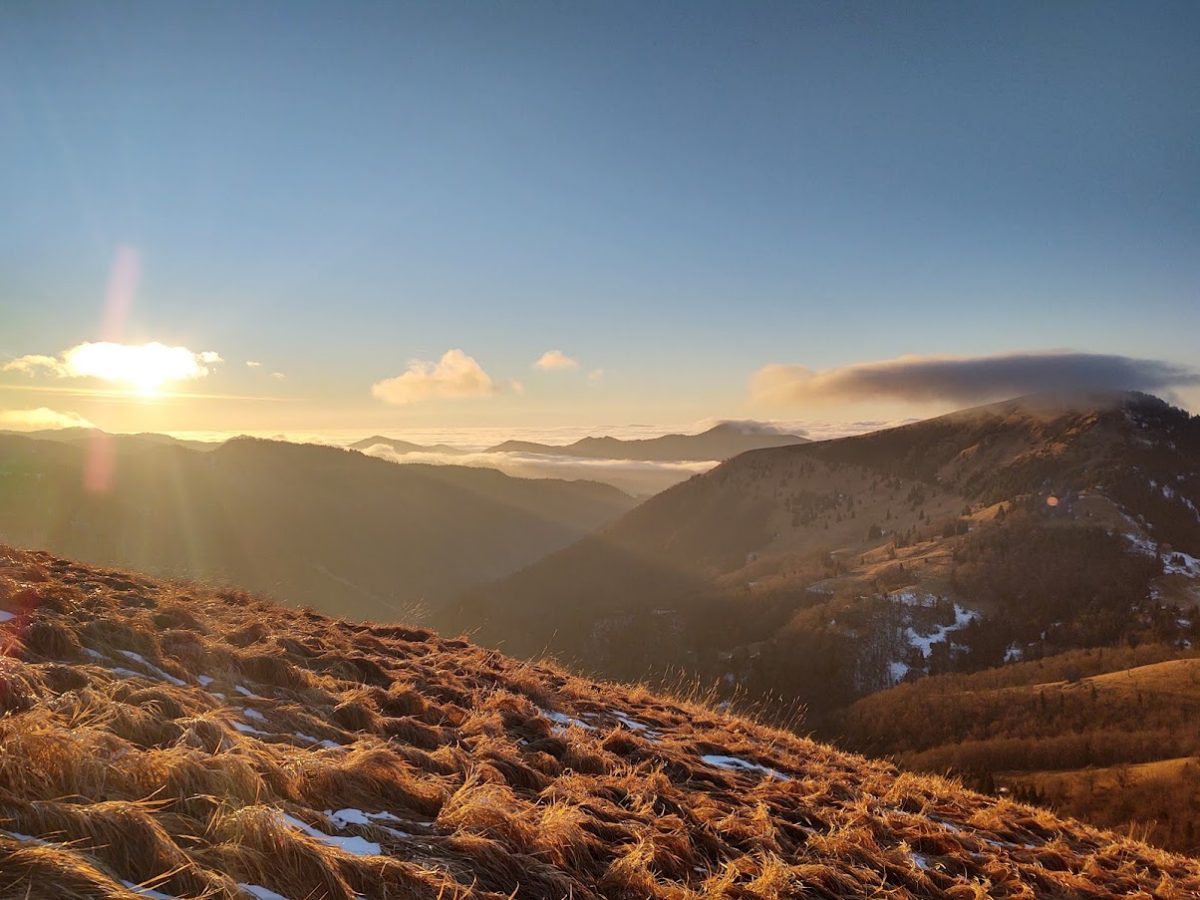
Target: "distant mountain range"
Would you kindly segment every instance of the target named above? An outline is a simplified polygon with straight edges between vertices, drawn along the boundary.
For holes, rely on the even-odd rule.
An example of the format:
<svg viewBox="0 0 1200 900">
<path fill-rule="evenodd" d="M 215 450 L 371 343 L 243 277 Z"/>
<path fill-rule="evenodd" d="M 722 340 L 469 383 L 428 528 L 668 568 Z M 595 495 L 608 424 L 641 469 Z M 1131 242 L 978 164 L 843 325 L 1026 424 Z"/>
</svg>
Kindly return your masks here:
<svg viewBox="0 0 1200 900">
<path fill-rule="evenodd" d="M 26 432 L 0 431 L 0 435 L 18 436 L 32 439 L 53 441 L 72 444 L 84 444 L 95 439 L 110 440 L 120 445 L 155 444 L 179 446 L 198 451 L 209 451 L 221 445 L 222 441 L 203 441 L 178 438 L 168 435 L 148 432 L 132 434 L 111 434 L 102 430 L 93 428 L 70 427 L 58 429 L 48 429 Z"/>
<path fill-rule="evenodd" d="M 649 500 L 602 530 L 495 584 L 472 590 L 440 613 L 442 627 L 472 627 L 480 639 L 522 654 L 549 649 L 610 677 L 641 678 L 649 671 L 684 671 L 732 692 L 807 704 L 811 723 L 873 691 L 929 673 L 980 669 L 1014 659 L 1131 640 L 1191 639 L 1191 610 L 1200 598 L 1200 420 L 1144 394 L 1026 397 L 871 434 L 744 453 Z"/>
<path fill-rule="evenodd" d="M 584 459 L 598 459 L 663 462 L 724 460 L 750 450 L 791 445 L 806 442 L 804 437 L 761 429 L 749 428 L 733 423 L 722 423 L 696 435 L 673 434 L 647 439 L 622 439 L 608 436 L 584 438 L 567 445 L 555 445 L 519 440 L 509 440 L 485 449 L 485 453 L 521 453 L 572 457 Z M 467 452 L 444 444 L 424 445 L 374 435 L 350 445 L 354 449 L 365 450 L 382 444 L 398 454 L 425 452 L 455 455 Z"/>
<path fill-rule="evenodd" d="M 610 437 L 586 437 L 573 443 L 561 446 L 522 441 L 507 441 L 490 448 L 487 452 L 513 452 L 551 454 L 593 459 L 617 459 L 647 461 L 691 461 L 724 460 L 751 450 L 791 445 L 807 442 L 804 437 L 742 427 L 732 423 L 721 423 L 697 435 L 672 434 L 648 439 L 621 439 Z"/>
<path fill-rule="evenodd" d="M 494 470 L 448 466 L 397 466 L 344 449 L 240 438 L 200 451 L 155 435 L 67 440 L 60 432 L 54 440 L 0 434 L 0 537 L 8 542 L 49 548 L 100 564 L 134 566 L 153 573 L 224 582 L 313 605 L 332 614 L 393 618 L 409 603 L 434 602 L 479 581 L 507 574 L 578 538 L 630 508 L 635 500 L 614 488 L 594 482 L 512 478 Z M 87 482 L 111 484 L 108 490 L 88 490 Z"/>
</svg>

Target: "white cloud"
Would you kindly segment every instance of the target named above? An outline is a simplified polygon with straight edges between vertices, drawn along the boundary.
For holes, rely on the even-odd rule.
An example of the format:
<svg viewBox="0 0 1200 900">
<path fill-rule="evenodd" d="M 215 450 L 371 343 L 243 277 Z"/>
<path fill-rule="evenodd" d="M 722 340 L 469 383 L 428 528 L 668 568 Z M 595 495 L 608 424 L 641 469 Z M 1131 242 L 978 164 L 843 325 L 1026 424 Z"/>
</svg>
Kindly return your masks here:
<svg viewBox="0 0 1200 900">
<path fill-rule="evenodd" d="M 459 454 L 428 452 L 397 453 L 389 446 L 381 444 L 366 448 L 363 453 L 400 464 L 420 463 L 496 469 L 513 477 L 528 478 L 582 479 L 603 482 L 634 495 L 647 495 L 656 493 L 717 466 L 717 461 L 638 461 L 611 459 L 581 458 L 563 455 L 501 452 L 478 452 Z"/>
<path fill-rule="evenodd" d="M 71 428 L 94 428 L 93 423 L 77 413 L 70 411 L 62 412 L 43 407 L 33 409 L 15 410 L 0 410 L 0 429 L 15 431 L 32 431 Z"/>
<path fill-rule="evenodd" d="M 579 368 L 579 362 L 559 350 L 547 350 L 534 364 L 535 368 L 545 371 L 556 371 L 573 370 Z"/>
<path fill-rule="evenodd" d="M 0 371 L 13 371 L 32 376 L 42 373 L 54 375 L 62 377 L 66 374 L 61 363 L 58 358 L 44 355 L 31 354 L 14 359 L 5 364 Z"/>
<path fill-rule="evenodd" d="M 909 356 L 818 371 L 795 365 L 767 365 L 753 376 L 750 390 L 756 400 L 783 403 L 823 403 L 861 400 L 983 402 L 1045 391 L 1156 390 L 1179 386 L 1200 384 L 1200 371 L 1161 360 L 1057 350 L 975 357 Z"/>
<path fill-rule="evenodd" d="M 55 357 L 34 354 L 20 357 L 4 364 L 1 371 L 12 371 L 30 375 L 45 374 L 60 378 L 92 378 L 150 389 L 156 388 L 165 382 L 201 378 L 210 374 L 210 367 L 223 361 L 220 355 L 213 351 L 194 352 L 183 346 L 167 346 L 156 341 L 140 345 L 130 345 L 111 342 L 84 342 L 67 349 Z"/>
<path fill-rule="evenodd" d="M 244 364 L 250 368 L 259 368 L 263 365 L 258 361 L 249 360 Z"/>
<path fill-rule="evenodd" d="M 270 374 L 270 378 L 277 380 L 282 380 L 286 379 L 285 373 L 279 371 L 275 371 Z"/>
<path fill-rule="evenodd" d="M 430 399 L 480 397 L 497 394 L 497 386 L 475 359 L 460 349 L 452 349 L 445 352 L 437 363 L 414 359 L 403 374 L 377 382 L 372 387 L 372 395 L 378 399 L 394 405 L 403 405 Z"/>
<path fill-rule="evenodd" d="M 587 376 L 588 381 L 593 384 L 599 383 L 603 378 L 605 374 L 603 368 L 596 368 L 589 372 Z"/>
</svg>

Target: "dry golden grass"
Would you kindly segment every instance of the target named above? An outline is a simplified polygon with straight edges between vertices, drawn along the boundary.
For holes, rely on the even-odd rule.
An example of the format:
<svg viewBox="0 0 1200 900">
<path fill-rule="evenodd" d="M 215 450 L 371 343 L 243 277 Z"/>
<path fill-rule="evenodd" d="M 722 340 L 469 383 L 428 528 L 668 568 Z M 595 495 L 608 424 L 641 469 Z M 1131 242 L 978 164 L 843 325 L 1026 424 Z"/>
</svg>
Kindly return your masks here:
<svg viewBox="0 0 1200 900">
<path fill-rule="evenodd" d="M 586 680 L 547 664 L 530 664 L 419 629 L 338 621 L 246 596 L 93 568 L 44 555 L 0 547 L 0 640 L 0 897 L 8 898 L 285 897 L 289 900 L 486 897 L 566 898 L 984 897 L 1200 897 L 1200 863 L 1025 806 L 968 792 L 952 781 L 910 774 L 685 700 Z"/>
</svg>

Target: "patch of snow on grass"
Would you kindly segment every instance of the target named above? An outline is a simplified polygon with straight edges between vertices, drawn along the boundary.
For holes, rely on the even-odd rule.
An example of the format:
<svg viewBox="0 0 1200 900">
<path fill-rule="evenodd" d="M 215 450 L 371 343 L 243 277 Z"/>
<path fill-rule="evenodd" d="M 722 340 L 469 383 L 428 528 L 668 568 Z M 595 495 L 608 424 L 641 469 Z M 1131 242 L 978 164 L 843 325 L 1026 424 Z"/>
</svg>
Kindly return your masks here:
<svg viewBox="0 0 1200 900">
<path fill-rule="evenodd" d="M 933 644 L 945 642 L 950 634 L 964 628 L 971 622 L 978 618 L 978 614 L 955 603 L 954 607 L 955 621 L 948 625 L 937 625 L 932 633 L 927 635 L 918 634 L 912 627 L 905 627 L 904 632 L 904 639 L 913 648 L 919 650 L 924 658 L 929 658 Z"/>
<path fill-rule="evenodd" d="M 171 675 L 147 660 L 140 654 L 133 651 L 125 650 L 118 651 L 129 659 L 138 663 L 150 671 L 154 676 L 175 686 L 180 687 L 187 686 L 187 682 L 183 680 Z"/>
<path fill-rule="evenodd" d="M 1163 564 L 1163 570 L 1165 574 L 1178 574 L 1193 578 L 1200 578 L 1200 558 L 1191 555 L 1180 551 L 1173 551 L 1164 555 Z M 1158 545 L 1150 538 L 1142 537 L 1132 533 L 1126 533 L 1122 535 L 1129 541 L 1134 550 L 1147 556 L 1158 558 L 1160 554 Z"/>
<path fill-rule="evenodd" d="M 249 894 L 257 900 L 289 900 L 285 897 L 258 884 L 239 883 L 238 888 Z"/>
<path fill-rule="evenodd" d="M 343 745 L 328 739 L 319 739 L 313 736 L 296 731 L 292 736 L 296 738 L 319 746 L 325 749 L 342 749 Z"/>
<path fill-rule="evenodd" d="M 705 754 L 700 757 L 703 762 L 718 768 L 735 771 L 754 771 L 784 781 L 790 781 L 791 777 L 769 767 L 734 756 L 714 754 Z"/>
<path fill-rule="evenodd" d="M 939 598 L 935 595 L 924 591 L 909 588 L 892 592 L 887 595 L 887 599 L 892 602 L 907 606 L 925 608 L 931 608 L 936 606 Z"/>
<path fill-rule="evenodd" d="M 580 719 L 552 710 L 541 709 L 540 711 L 543 716 L 551 721 L 564 730 L 569 726 L 574 725 L 585 730 L 594 730 L 594 726 Z"/>
<path fill-rule="evenodd" d="M 44 846 L 52 846 L 51 842 L 38 837 L 18 832 L 5 830 L 5 833 L 17 840 Z"/>
<path fill-rule="evenodd" d="M 335 811 L 326 810 L 325 814 L 336 827 L 343 829 L 350 825 L 371 826 L 380 828 L 393 836 L 402 838 L 413 837 L 410 833 L 391 827 L 378 824 L 382 822 L 404 823 L 402 819 L 389 812 L 382 812 L 370 813 L 354 808 L 347 808 Z"/>
<path fill-rule="evenodd" d="M 1194 578 L 1200 578 L 1200 558 L 1191 555 L 1180 551 L 1174 551 L 1168 554 L 1164 563 L 1164 573 L 1169 574 L 1179 574 Z"/>
<path fill-rule="evenodd" d="M 327 845 L 335 847 L 351 855 L 360 856 L 377 856 L 381 854 L 381 848 L 379 844 L 368 841 L 360 837 L 346 837 L 330 835 L 316 829 L 291 815 L 284 813 L 283 818 L 288 825 Z"/>
</svg>

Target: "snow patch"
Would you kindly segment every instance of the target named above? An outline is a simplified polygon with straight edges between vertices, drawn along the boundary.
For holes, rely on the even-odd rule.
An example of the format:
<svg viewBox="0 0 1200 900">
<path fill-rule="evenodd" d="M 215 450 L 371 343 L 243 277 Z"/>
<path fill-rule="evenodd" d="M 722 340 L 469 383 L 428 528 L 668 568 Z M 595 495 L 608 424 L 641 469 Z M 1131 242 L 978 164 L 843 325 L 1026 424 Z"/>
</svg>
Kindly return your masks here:
<svg viewBox="0 0 1200 900">
<path fill-rule="evenodd" d="M 904 639 L 911 647 L 920 651 L 923 658 L 929 658 L 934 644 L 946 642 L 949 635 L 964 628 L 973 621 L 979 618 L 978 613 L 967 609 L 955 603 L 954 608 L 955 621 L 951 624 L 936 626 L 933 632 L 927 635 L 918 634 L 911 626 L 905 628 L 903 633 Z"/>
<path fill-rule="evenodd" d="M 582 720 L 557 711 L 540 709 L 540 713 L 546 718 L 555 723 L 558 728 L 564 730 L 573 725 L 586 730 L 594 730 L 594 726 Z"/>
<path fill-rule="evenodd" d="M 127 650 L 120 650 L 119 652 L 131 660 L 143 666 L 159 679 L 178 687 L 182 687 L 187 686 L 187 682 L 183 680 L 171 675 L 147 660 L 142 655 L 135 652 Z"/>
<path fill-rule="evenodd" d="M 381 854 L 381 845 L 356 836 L 352 837 L 345 837 L 327 834 L 288 814 L 284 813 L 283 818 L 288 825 L 327 845 L 335 847 L 351 855 L 360 856 L 377 856 Z"/>
<path fill-rule="evenodd" d="M 325 814 L 336 827 L 343 829 L 350 825 L 369 826 L 381 828 L 393 836 L 404 838 L 413 837 L 410 833 L 391 827 L 380 825 L 380 822 L 404 823 L 404 821 L 388 811 L 370 813 L 354 808 L 347 808 L 335 811 L 326 810 Z"/>
<path fill-rule="evenodd" d="M 249 894 L 257 900 L 287 900 L 289 899 L 258 884 L 238 883 L 238 888 Z"/>
<path fill-rule="evenodd" d="M 325 749 L 342 749 L 343 745 L 328 739 L 319 739 L 313 736 L 296 731 L 292 736 L 296 738 L 319 746 Z"/>
<path fill-rule="evenodd" d="M 784 781 L 791 781 L 791 777 L 769 767 L 734 756 L 714 754 L 705 754 L 700 757 L 702 761 L 709 765 L 726 770 L 739 771 L 753 771 Z"/>
</svg>

